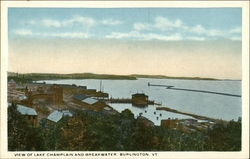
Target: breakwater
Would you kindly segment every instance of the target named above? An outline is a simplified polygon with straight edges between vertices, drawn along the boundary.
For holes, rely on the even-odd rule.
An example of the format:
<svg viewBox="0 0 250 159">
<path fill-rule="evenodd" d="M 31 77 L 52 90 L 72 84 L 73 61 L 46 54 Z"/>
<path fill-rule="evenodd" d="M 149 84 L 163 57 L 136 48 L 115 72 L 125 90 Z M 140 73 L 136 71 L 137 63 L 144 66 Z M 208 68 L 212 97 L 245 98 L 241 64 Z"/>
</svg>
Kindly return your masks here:
<svg viewBox="0 0 250 159">
<path fill-rule="evenodd" d="M 168 85 L 164 85 L 152 84 L 148 83 L 148 86 L 166 87 L 164 88 L 168 89 L 175 90 L 187 91 L 198 92 L 203 93 L 207 93 L 221 95 L 236 97 L 241 97 L 241 95 L 232 94 L 228 93 L 218 92 L 213 91 L 201 90 L 191 89 L 177 88 L 173 87 L 175 86 Z"/>
</svg>

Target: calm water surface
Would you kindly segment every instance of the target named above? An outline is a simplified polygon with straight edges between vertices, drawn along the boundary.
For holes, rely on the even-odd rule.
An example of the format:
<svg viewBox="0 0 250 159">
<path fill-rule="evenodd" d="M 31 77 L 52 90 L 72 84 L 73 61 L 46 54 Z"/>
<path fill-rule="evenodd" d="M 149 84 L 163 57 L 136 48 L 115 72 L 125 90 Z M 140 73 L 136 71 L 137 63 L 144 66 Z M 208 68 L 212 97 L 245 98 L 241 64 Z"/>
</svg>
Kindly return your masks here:
<svg viewBox="0 0 250 159">
<path fill-rule="evenodd" d="M 148 81 L 152 84 L 172 85 L 178 88 L 193 89 L 211 91 L 224 93 L 228 93 L 237 95 L 241 95 L 241 81 L 213 80 L 189 80 L 167 79 L 157 79 L 141 78 L 137 80 L 102 80 L 103 87 L 105 92 L 109 93 L 110 97 L 117 98 L 131 98 L 131 95 L 135 93 L 144 93 L 148 95 L 150 100 L 153 100 L 165 106 L 182 111 L 202 115 L 219 119 L 230 120 L 237 120 L 241 115 L 241 107 L 242 103 L 240 97 L 236 97 L 213 94 L 185 91 L 167 89 L 163 87 L 154 87 L 152 86 L 148 87 Z M 161 119 L 174 118 L 191 118 L 191 117 L 174 113 L 163 111 L 156 111 L 155 108 L 157 106 L 150 106 L 143 108 L 134 107 L 130 104 L 112 104 L 111 106 L 115 109 L 120 112 L 127 108 L 131 110 L 137 117 L 140 113 L 152 121 L 157 125 L 159 125 Z M 100 89 L 100 80 L 88 79 L 72 79 L 68 80 L 49 80 L 43 81 L 50 84 L 54 83 L 59 84 L 73 84 L 85 86 L 90 89 Z"/>
</svg>

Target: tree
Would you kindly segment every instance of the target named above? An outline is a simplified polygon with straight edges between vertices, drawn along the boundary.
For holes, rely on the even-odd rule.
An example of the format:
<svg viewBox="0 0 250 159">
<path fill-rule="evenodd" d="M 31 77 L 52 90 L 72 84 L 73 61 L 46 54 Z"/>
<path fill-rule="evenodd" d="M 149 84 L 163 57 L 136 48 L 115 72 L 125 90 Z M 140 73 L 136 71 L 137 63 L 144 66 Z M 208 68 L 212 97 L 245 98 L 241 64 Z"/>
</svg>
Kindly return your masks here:
<svg viewBox="0 0 250 159">
<path fill-rule="evenodd" d="M 8 149 L 11 151 L 22 151 L 27 150 L 25 151 L 34 150 L 44 150 L 44 144 L 43 139 L 40 128 L 35 128 L 27 122 L 27 121 L 24 116 L 21 115 L 17 110 L 17 105 L 13 103 L 12 104 L 12 105 L 8 107 Z"/>
<path fill-rule="evenodd" d="M 236 122 L 233 120 L 226 124 L 220 123 L 215 124 L 212 129 L 209 129 L 208 132 L 208 137 L 206 141 L 206 150 L 219 151 L 240 151 L 241 149 L 241 120 L 239 120 Z"/>
</svg>

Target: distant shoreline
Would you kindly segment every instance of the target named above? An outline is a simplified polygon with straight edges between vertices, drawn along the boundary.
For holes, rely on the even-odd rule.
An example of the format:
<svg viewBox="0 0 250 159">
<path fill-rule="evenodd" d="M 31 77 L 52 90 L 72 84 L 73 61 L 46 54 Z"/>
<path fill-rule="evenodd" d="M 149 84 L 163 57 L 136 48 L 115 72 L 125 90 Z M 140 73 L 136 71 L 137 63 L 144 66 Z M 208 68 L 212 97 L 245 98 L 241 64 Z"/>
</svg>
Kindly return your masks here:
<svg viewBox="0 0 250 159">
<path fill-rule="evenodd" d="M 104 74 L 86 73 L 77 73 L 67 74 L 47 73 L 18 73 L 8 72 L 8 79 L 11 78 L 24 79 L 22 80 L 29 81 L 48 80 L 70 79 L 91 79 L 110 80 L 136 80 L 139 78 L 144 78 L 163 79 L 168 79 L 187 80 L 206 80 L 233 81 L 240 81 L 242 80 L 226 79 L 207 78 L 199 77 L 176 77 L 161 75 L 143 75 L 139 74 L 123 75 Z"/>
</svg>

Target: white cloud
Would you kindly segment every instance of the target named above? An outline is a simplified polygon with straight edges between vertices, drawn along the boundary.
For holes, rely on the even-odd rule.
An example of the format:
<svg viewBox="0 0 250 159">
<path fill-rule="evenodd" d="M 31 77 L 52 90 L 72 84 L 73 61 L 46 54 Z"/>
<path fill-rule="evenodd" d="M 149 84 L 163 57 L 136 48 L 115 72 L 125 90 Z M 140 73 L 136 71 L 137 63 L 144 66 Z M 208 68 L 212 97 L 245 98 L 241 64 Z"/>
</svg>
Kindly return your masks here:
<svg viewBox="0 0 250 159">
<path fill-rule="evenodd" d="M 241 41 L 243 39 L 240 37 L 235 36 L 233 37 L 228 38 L 233 41 Z"/>
<path fill-rule="evenodd" d="M 43 19 L 42 22 L 43 25 L 47 27 L 61 27 L 62 26 L 61 22 L 57 20 L 47 19 Z"/>
<path fill-rule="evenodd" d="M 76 15 L 71 18 L 66 20 L 62 20 L 48 19 L 43 19 L 42 22 L 43 26 L 50 27 L 57 27 L 68 26 L 74 24 L 78 24 L 92 26 L 96 24 L 96 22 L 93 18 L 87 17 Z"/>
<path fill-rule="evenodd" d="M 206 33 L 207 36 L 224 36 L 225 34 L 223 31 L 215 29 L 209 29 L 211 30 L 207 30 Z"/>
<path fill-rule="evenodd" d="M 119 20 L 109 19 L 105 19 L 101 21 L 102 24 L 107 25 L 119 25 L 123 23 L 123 22 Z"/>
<path fill-rule="evenodd" d="M 130 31 L 132 32 L 125 33 L 117 32 L 113 32 L 109 35 L 106 36 L 106 38 L 116 39 L 133 38 L 137 39 L 138 40 L 159 40 L 170 41 L 174 41 L 183 40 L 183 36 L 182 38 L 181 34 L 164 35 L 157 34 L 153 33 L 144 33 L 144 34 L 137 31 Z"/>
<path fill-rule="evenodd" d="M 166 35 L 159 34 L 153 33 L 143 33 L 136 31 L 132 31 L 127 33 L 117 32 L 113 32 L 105 37 L 105 38 L 114 39 L 128 39 L 130 38 L 140 40 L 154 40 L 171 41 L 177 41 L 186 40 L 203 41 L 207 39 L 203 37 L 189 36 L 185 37 L 183 36 L 179 33 L 172 34 Z"/>
<path fill-rule="evenodd" d="M 241 28 L 239 27 L 234 28 L 230 30 L 221 30 L 213 28 L 207 28 L 203 26 L 200 24 L 194 26 L 190 26 L 185 24 L 179 19 L 174 19 L 170 20 L 169 18 L 165 17 L 157 16 L 159 17 L 155 17 L 153 23 L 149 24 L 150 23 L 134 23 L 133 25 L 133 29 L 137 31 L 145 31 L 145 30 L 153 32 L 161 31 L 163 32 L 167 31 L 167 32 L 171 31 L 177 34 L 185 33 L 183 34 L 192 34 L 188 36 L 190 37 L 185 37 L 185 39 L 196 40 L 204 40 L 208 38 L 209 37 L 216 37 L 229 38 L 232 34 L 237 33 L 241 33 Z M 159 39 L 164 39 L 163 36 Z"/>
<path fill-rule="evenodd" d="M 152 23 L 148 23 L 136 22 L 132 25 L 133 29 L 129 32 L 112 32 L 102 38 L 113 38 L 117 39 L 128 38 L 134 39 L 149 40 L 153 39 L 158 40 L 198 40 L 200 41 L 208 39 L 225 38 L 233 40 L 241 40 L 241 36 L 240 33 L 242 32 L 241 27 L 236 27 L 231 29 L 225 30 L 221 30 L 214 28 L 207 28 L 200 24 L 195 25 L 191 26 L 186 24 L 179 19 L 171 19 L 166 17 L 158 16 L 153 19 Z M 39 25 L 44 26 L 49 28 L 52 27 L 58 28 L 63 27 L 74 25 L 79 25 L 85 27 L 85 32 L 73 32 L 55 33 L 48 35 L 45 33 L 41 34 L 32 32 L 31 30 L 23 29 L 16 30 L 13 32 L 17 35 L 28 36 L 32 35 L 35 36 L 57 37 L 82 38 L 86 38 L 93 37 L 93 35 L 87 34 L 90 28 L 98 25 L 102 25 L 115 26 L 123 24 L 124 22 L 120 20 L 110 18 L 99 20 L 97 20 L 91 17 L 83 16 L 79 15 L 75 15 L 70 18 L 61 20 L 55 19 L 29 20 L 22 24 L 29 25 Z M 142 32 L 146 30 L 148 32 Z M 185 34 L 185 37 L 181 36 Z M 109 29 L 112 31 L 112 28 Z"/>
<path fill-rule="evenodd" d="M 22 23 L 26 25 L 41 25 L 47 27 L 64 27 L 69 26 L 74 24 L 78 24 L 87 26 L 89 27 L 94 26 L 98 24 L 103 25 L 119 25 L 123 23 L 123 22 L 119 20 L 115 20 L 110 18 L 111 19 L 105 19 L 100 21 L 93 19 L 95 18 L 89 17 L 84 16 L 76 15 L 71 18 L 62 20 L 50 19 L 44 19 L 40 21 L 30 20 Z"/>
<path fill-rule="evenodd" d="M 197 25 L 193 27 L 186 26 L 184 27 L 186 32 L 189 32 L 201 35 L 210 36 L 225 36 L 226 34 L 225 32 L 217 29 L 208 29 L 201 25 Z"/>
<path fill-rule="evenodd" d="M 198 34 L 202 34 L 206 33 L 206 29 L 201 25 L 197 25 L 193 27 L 190 27 L 186 26 L 185 29 Z"/>
<path fill-rule="evenodd" d="M 104 36 L 107 38 L 115 39 L 130 38 L 138 38 L 142 36 L 141 33 L 140 33 L 136 31 L 132 31 L 127 33 L 117 32 L 112 32 L 111 34 Z"/>
<path fill-rule="evenodd" d="M 178 41 L 183 40 L 183 38 L 181 34 L 175 33 L 177 34 L 167 35 L 169 36 L 164 35 L 149 33 L 151 34 L 145 34 L 143 38 L 145 39 L 143 40 L 156 40 L 171 41 Z"/>
<path fill-rule="evenodd" d="M 79 32 L 65 32 L 63 33 L 58 33 L 48 34 L 44 34 L 44 36 L 56 37 L 65 38 L 88 38 L 92 36 L 87 33 Z"/>
<path fill-rule="evenodd" d="M 92 36 L 94 35 L 90 34 L 83 32 L 70 32 L 54 33 L 48 33 L 44 32 L 40 33 L 38 32 L 34 32 L 30 30 L 24 29 L 16 29 L 18 30 L 14 30 L 14 32 L 16 35 L 25 36 L 29 36 L 46 37 L 52 37 L 69 38 L 85 38 L 94 37 Z"/>
<path fill-rule="evenodd" d="M 141 30 L 151 30 L 152 28 L 153 27 L 148 24 L 142 23 L 135 23 L 134 25 L 133 23 L 133 28 L 136 30 L 140 31 Z"/>
<path fill-rule="evenodd" d="M 33 35 L 33 32 L 31 30 L 25 29 L 16 29 L 18 30 L 14 30 L 14 33 L 17 35 L 27 36 L 28 35 Z"/>
<path fill-rule="evenodd" d="M 80 16 L 81 15 L 76 15 L 70 19 L 62 21 L 63 26 L 71 25 L 72 24 L 76 23 L 84 25 L 92 26 L 96 24 L 97 23 L 96 20 L 90 17 Z"/>
<path fill-rule="evenodd" d="M 228 32 L 233 33 L 242 33 L 242 31 L 241 27 L 237 27 L 232 29 Z"/>
<path fill-rule="evenodd" d="M 169 30 L 169 29 L 181 27 L 183 25 L 182 21 L 178 19 L 173 21 L 172 21 L 167 18 L 159 16 L 160 17 L 157 17 L 154 19 L 155 21 L 154 27 L 161 30 Z"/>
<path fill-rule="evenodd" d="M 162 31 L 174 29 L 172 28 L 178 28 L 183 26 L 183 22 L 182 21 L 178 19 L 174 20 L 169 20 L 168 18 L 159 16 L 155 18 L 154 19 L 154 23 L 150 24 L 144 23 L 134 23 L 133 27 L 134 29 L 139 31 L 142 30 L 150 30 L 157 29 Z"/>
</svg>

